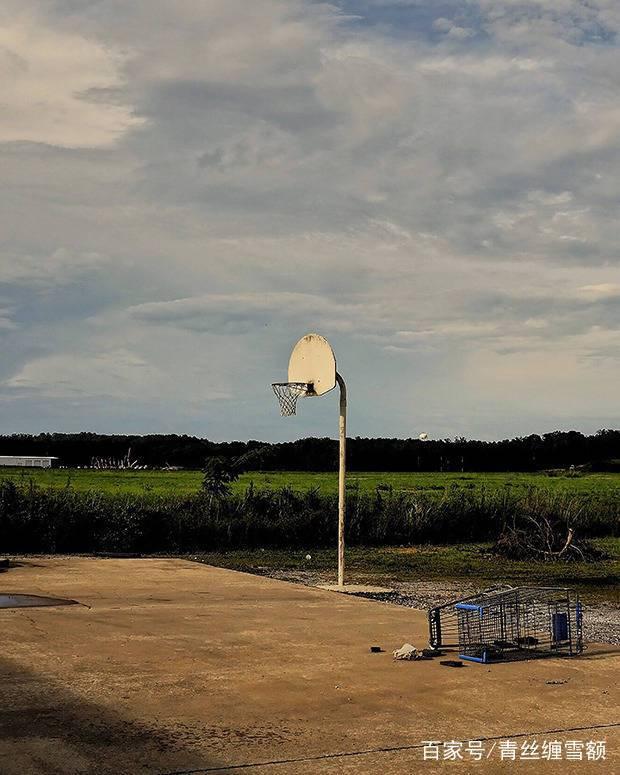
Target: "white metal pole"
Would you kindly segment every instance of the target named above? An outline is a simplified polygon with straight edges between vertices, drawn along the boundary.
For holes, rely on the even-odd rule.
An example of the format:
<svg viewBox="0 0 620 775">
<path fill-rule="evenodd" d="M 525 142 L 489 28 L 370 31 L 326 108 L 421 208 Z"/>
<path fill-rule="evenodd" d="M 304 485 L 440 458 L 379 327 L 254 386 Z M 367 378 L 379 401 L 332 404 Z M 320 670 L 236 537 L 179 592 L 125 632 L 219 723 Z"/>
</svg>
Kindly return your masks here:
<svg viewBox="0 0 620 775">
<path fill-rule="evenodd" d="M 347 395 L 345 383 L 341 375 L 337 372 L 336 377 L 340 390 L 339 436 L 339 471 L 338 494 L 338 586 L 343 588 L 344 584 L 345 554 L 345 487 L 346 465 L 346 425 Z"/>
</svg>

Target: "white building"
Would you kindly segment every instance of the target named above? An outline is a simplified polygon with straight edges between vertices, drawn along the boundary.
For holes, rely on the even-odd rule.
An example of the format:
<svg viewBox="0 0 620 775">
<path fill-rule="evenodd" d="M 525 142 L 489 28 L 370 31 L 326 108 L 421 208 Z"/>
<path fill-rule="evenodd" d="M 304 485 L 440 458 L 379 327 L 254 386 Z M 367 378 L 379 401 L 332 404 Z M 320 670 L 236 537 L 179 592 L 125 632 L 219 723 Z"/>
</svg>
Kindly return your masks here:
<svg viewBox="0 0 620 775">
<path fill-rule="evenodd" d="M 52 456 L 0 456 L 0 467 L 32 467 L 49 468 L 53 467 L 54 463 L 59 458 Z"/>
</svg>

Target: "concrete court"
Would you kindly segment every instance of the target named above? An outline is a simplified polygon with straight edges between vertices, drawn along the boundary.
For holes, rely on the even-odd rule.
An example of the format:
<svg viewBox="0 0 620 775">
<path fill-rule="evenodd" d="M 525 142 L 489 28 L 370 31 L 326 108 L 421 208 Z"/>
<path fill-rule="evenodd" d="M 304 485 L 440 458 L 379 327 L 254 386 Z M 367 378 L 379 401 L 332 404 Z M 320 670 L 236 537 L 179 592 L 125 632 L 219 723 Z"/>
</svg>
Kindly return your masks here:
<svg viewBox="0 0 620 775">
<path fill-rule="evenodd" d="M 334 773 L 413 773 L 620 772 L 620 727 L 595 728 L 620 722 L 619 653 L 611 647 L 591 647 L 584 658 L 544 660 L 453 669 L 429 662 L 393 662 L 390 651 L 408 641 L 423 647 L 427 638 L 425 613 L 180 560 L 148 559 L 29 558 L 0 576 L 0 593 L 20 592 L 75 599 L 84 605 L 1 610 L 2 652 L 0 659 L 0 775 L 95 773 L 120 775 L 137 773 L 250 772 L 259 775 L 330 775 Z M 543 739 L 607 740 L 606 762 L 501 762 L 497 755 L 484 762 L 423 762 L 422 740 L 464 740 L 492 737 L 510 738 L 521 731 Z M 369 654 L 369 645 L 380 644 L 388 653 Z M 586 727 L 580 731 L 549 733 L 544 731 Z M 397 747 L 397 751 L 367 751 Z"/>
</svg>

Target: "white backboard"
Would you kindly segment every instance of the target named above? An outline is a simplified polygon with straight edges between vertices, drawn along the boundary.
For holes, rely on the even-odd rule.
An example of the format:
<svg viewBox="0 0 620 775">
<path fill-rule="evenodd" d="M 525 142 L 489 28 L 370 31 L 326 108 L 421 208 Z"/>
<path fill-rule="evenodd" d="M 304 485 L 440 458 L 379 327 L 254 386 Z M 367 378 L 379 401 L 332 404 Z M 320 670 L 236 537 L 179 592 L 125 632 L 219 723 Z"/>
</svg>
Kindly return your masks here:
<svg viewBox="0 0 620 775">
<path fill-rule="evenodd" d="M 336 387 L 336 363 L 333 351 L 327 340 L 319 334 L 311 333 L 301 338 L 295 346 L 290 357 L 288 371 L 288 381 L 308 383 L 313 386 L 313 392 L 308 395 L 321 395 Z"/>
</svg>

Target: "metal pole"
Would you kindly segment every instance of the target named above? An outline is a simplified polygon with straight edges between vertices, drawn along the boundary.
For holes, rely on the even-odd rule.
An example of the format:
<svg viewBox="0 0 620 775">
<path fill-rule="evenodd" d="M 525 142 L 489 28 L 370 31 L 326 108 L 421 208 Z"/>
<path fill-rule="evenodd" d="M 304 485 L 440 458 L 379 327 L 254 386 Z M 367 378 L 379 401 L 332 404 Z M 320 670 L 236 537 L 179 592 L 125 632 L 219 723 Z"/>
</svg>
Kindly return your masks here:
<svg viewBox="0 0 620 775">
<path fill-rule="evenodd" d="M 346 420 L 347 400 L 346 385 L 341 375 L 336 372 L 336 377 L 340 390 L 339 436 L 339 471 L 338 494 L 338 586 L 343 588 L 344 584 L 345 552 L 345 486 L 346 464 Z"/>
</svg>

